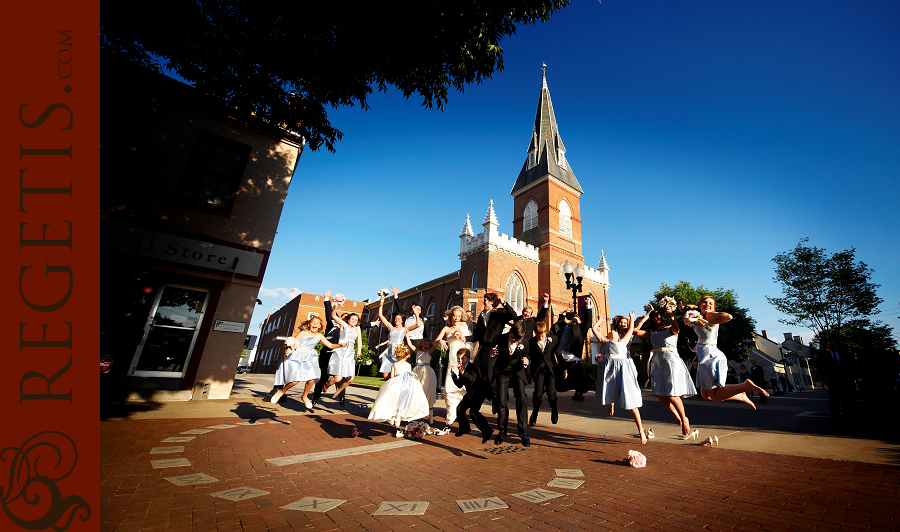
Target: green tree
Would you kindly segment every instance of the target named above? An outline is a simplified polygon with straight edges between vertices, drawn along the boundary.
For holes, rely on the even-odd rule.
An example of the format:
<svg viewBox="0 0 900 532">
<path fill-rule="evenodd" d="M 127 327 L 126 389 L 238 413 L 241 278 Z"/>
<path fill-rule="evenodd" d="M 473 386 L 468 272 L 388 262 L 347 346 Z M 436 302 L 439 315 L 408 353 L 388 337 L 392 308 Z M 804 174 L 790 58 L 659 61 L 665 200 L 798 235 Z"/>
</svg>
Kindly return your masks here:
<svg viewBox="0 0 900 532">
<path fill-rule="evenodd" d="M 101 0 L 101 49 L 105 63 L 116 57 L 157 70 L 164 65 L 201 91 L 241 109 L 303 134 L 313 151 L 324 145 L 330 152 L 343 134 L 328 121 L 326 106 L 368 106 L 367 99 L 374 89 L 384 92 L 389 84 L 399 88 L 406 98 L 418 93 L 424 107 L 443 109 L 451 88 L 462 91 L 465 85 L 479 83 L 504 69 L 500 39 L 515 33 L 517 24 L 531 24 L 548 20 L 551 14 L 569 4 L 569 0 L 464 0 L 452 2 L 423 1 L 382 4 L 342 0 L 278 2 L 267 0 L 160 0 L 150 3 L 121 0 Z"/>
<path fill-rule="evenodd" d="M 839 340 L 845 324 L 853 320 L 862 320 L 879 313 L 877 307 L 883 300 L 876 295 L 876 290 L 880 285 L 871 282 L 872 270 L 863 262 L 855 262 L 855 248 L 835 253 L 829 257 L 824 249 L 807 246 L 808 238 L 803 238 L 794 249 L 776 256 L 772 261 L 776 263 L 774 280 L 782 286 L 783 297 L 767 297 L 768 301 L 780 311 L 792 317 L 788 319 L 779 319 L 782 323 L 807 327 L 815 332 L 816 337 Z"/>
<path fill-rule="evenodd" d="M 738 306 L 738 297 L 734 291 L 721 288 L 710 290 L 700 285 L 694 288 L 689 282 L 681 280 L 673 287 L 663 283 L 653 296 L 654 308 L 659 300 L 668 295 L 686 304 L 696 304 L 701 297 L 712 296 L 716 301 L 716 310 L 732 314 L 732 320 L 719 326 L 717 345 L 730 361 L 744 360 L 753 349 L 752 336 L 755 331 L 756 322 L 749 314 L 748 309 Z M 692 360 L 696 355 L 693 349 L 696 345 L 698 338 L 695 332 L 681 321 L 677 344 L 679 356 L 688 361 Z M 651 349 L 649 342 L 641 342 L 638 352 L 646 359 Z M 643 329 L 651 330 L 652 325 L 648 319 Z M 676 318 L 682 321 L 684 316 L 676 312 Z"/>
</svg>

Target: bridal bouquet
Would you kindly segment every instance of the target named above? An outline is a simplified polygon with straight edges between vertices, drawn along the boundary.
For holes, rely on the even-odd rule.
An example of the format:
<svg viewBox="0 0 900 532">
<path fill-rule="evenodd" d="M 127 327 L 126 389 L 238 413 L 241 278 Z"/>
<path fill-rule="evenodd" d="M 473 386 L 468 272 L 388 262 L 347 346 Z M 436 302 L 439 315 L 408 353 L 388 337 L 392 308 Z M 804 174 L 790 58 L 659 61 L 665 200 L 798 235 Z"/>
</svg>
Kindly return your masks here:
<svg viewBox="0 0 900 532">
<path fill-rule="evenodd" d="M 334 299 L 335 303 L 339 305 L 344 303 L 345 301 L 345 297 L 344 295 L 339 293 L 334 296 Z"/>
<path fill-rule="evenodd" d="M 419 421 L 410 421 L 402 432 L 398 430 L 398 434 L 403 432 L 403 436 L 410 439 L 420 439 L 427 435 L 434 435 L 435 433 L 431 427 L 427 423 Z"/>
<path fill-rule="evenodd" d="M 357 437 L 361 435 L 361 431 L 358 427 L 354 427 L 351 432 L 351 436 L 353 437 Z"/>
<path fill-rule="evenodd" d="M 666 296 L 658 301 L 658 305 L 660 308 L 664 308 L 670 313 L 674 312 L 677 306 L 677 303 L 673 297 L 669 296 Z"/>
<path fill-rule="evenodd" d="M 380 297 L 386 297 L 391 293 L 388 289 L 384 288 L 379 290 L 378 289 L 377 295 Z"/>
<path fill-rule="evenodd" d="M 708 331 L 712 331 L 712 328 L 709 326 L 707 321 L 703 318 L 698 310 L 688 310 L 685 315 L 684 321 L 686 325 L 699 325 L 704 327 Z"/>
<path fill-rule="evenodd" d="M 285 340 L 285 346 L 295 350 L 299 347 L 299 342 L 296 338 L 292 337 L 290 337 Z"/>
<path fill-rule="evenodd" d="M 646 457 L 641 453 L 637 451 L 629 450 L 627 458 L 623 460 L 624 463 L 632 467 L 637 468 L 642 468 L 646 467 Z"/>
</svg>

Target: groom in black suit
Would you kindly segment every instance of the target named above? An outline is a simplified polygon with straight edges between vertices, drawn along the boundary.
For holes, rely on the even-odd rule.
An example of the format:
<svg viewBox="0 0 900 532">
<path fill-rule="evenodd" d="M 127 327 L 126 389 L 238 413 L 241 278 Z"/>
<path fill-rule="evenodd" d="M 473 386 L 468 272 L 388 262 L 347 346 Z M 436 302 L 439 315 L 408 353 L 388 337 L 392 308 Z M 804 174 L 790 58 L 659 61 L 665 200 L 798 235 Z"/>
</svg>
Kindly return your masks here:
<svg viewBox="0 0 900 532">
<path fill-rule="evenodd" d="M 526 395 L 525 388 L 527 376 L 526 369 L 530 363 L 529 357 L 528 342 L 524 340 L 525 326 L 523 322 L 518 322 L 513 325 L 508 333 L 497 338 L 496 345 L 490 352 L 491 358 L 489 365 L 493 367 L 491 384 L 498 418 L 498 434 L 494 441 L 495 444 L 500 444 L 506 436 L 509 412 L 505 399 L 508 393 L 508 388 L 512 387 L 516 401 L 517 421 L 517 429 L 523 446 L 530 447 L 530 440 L 527 434 L 527 425 L 528 413 L 525 401 Z"/>
<path fill-rule="evenodd" d="M 516 312 L 509 304 L 504 302 L 496 293 L 486 293 L 483 300 L 484 304 L 484 309 L 478 318 L 473 337 L 473 341 L 478 342 L 478 350 L 474 361 L 479 367 L 488 387 L 491 387 L 490 395 L 493 407 L 493 412 L 497 414 L 497 409 L 500 399 L 494 395 L 492 386 L 494 365 L 491 353 L 503 331 L 504 327 L 517 316 Z M 502 399 L 506 399 L 505 393 Z"/>
<path fill-rule="evenodd" d="M 537 322 L 535 329 L 537 335 L 529 339 L 529 353 L 533 362 L 531 366 L 532 378 L 534 382 L 533 401 L 533 409 L 528 424 L 533 427 L 537 421 L 538 412 L 541 405 L 544 391 L 544 385 L 546 384 L 547 394 L 551 409 L 551 422 L 555 425 L 558 421 L 556 378 L 558 363 L 558 351 L 559 345 L 558 338 L 547 333 L 548 328 L 546 322 Z"/>
<path fill-rule="evenodd" d="M 323 344 L 318 360 L 321 373 L 320 381 L 315 384 L 313 391 L 312 404 L 316 405 L 320 398 L 324 387 L 328 380 L 328 366 L 332 353 L 332 349 L 328 348 Z M 325 321 L 325 328 L 323 334 L 330 342 L 335 344 L 339 342 L 341 328 L 332 318 L 332 313 L 333 309 L 330 297 L 331 291 L 326 291 L 324 295 Z M 345 390 L 340 393 L 338 398 L 340 406 L 344 406 Z"/>
</svg>

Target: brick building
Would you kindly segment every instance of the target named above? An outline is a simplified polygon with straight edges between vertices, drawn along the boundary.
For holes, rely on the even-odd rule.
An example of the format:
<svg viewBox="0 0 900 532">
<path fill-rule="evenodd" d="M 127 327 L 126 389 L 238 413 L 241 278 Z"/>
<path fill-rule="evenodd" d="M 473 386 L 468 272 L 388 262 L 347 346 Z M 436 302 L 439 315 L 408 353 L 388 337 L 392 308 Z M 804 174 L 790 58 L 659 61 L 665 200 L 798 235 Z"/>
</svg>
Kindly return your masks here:
<svg viewBox="0 0 900 532">
<path fill-rule="evenodd" d="M 513 197 L 512 237 L 501 233 L 493 201 L 489 205 L 482 223 L 482 231 L 475 235 L 468 214 L 460 234 L 460 270 L 400 292 L 398 301 L 388 300 L 385 316 L 396 310 L 408 315 L 412 304 L 419 304 L 426 321 L 426 336 L 435 337 L 443 326 L 443 312 L 456 304 L 476 313 L 481 311 L 483 293 L 488 292 L 500 293 L 519 313 L 526 304 L 536 308 L 541 293 L 550 293 L 553 315 L 572 307 L 572 293 L 559 273 L 562 263 L 583 264 L 585 260 L 582 248 L 582 228 L 580 212 L 580 197 L 584 193 L 566 158 L 566 151 L 559 132 L 546 80 L 544 75 L 526 159 L 510 192 Z M 608 316 L 609 269 L 601 250 L 597 269 L 585 267 L 581 304 L 589 299 L 598 312 Z M 369 346 L 373 347 L 387 338 L 387 330 L 377 327 L 369 333 Z M 363 323 L 377 321 L 378 305 L 376 301 L 367 305 Z"/>
<path fill-rule="evenodd" d="M 106 62 L 101 81 L 101 356 L 115 360 L 103 383 L 104 396 L 113 399 L 185 400 L 228 398 L 236 370 L 280 218 L 286 194 L 305 142 L 301 136 L 238 111 L 166 76 L 116 64 L 113 60 Z"/>
<path fill-rule="evenodd" d="M 250 371 L 254 373 L 274 373 L 281 359 L 279 355 L 283 354 L 285 341 L 276 339 L 280 337 L 291 336 L 296 325 L 315 316 L 322 318 L 324 327 L 325 312 L 323 295 L 301 292 L 299 296 L 294 298 L 272 314 L 268 316 L 262 325 L 257 353 Z M 339 313 L 354 313 L 361 314 L 364 308 L 365 302 L 355 301 L 347 299 L 343 304 L 337 307 Z"/>
</svg>

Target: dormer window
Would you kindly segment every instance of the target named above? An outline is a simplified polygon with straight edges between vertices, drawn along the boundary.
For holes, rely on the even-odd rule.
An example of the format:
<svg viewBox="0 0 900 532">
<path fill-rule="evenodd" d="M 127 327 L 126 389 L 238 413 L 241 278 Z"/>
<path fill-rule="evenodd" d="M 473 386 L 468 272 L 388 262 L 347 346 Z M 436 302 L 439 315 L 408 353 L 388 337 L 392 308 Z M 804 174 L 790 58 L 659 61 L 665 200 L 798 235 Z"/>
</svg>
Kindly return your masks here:
<svg viewBox="0 0 900 532">
<path fill-rule="evenodd" d="M 536 166 L 536 153 L 533 151 L 528 154 L 527 165 L 526 169 L 530 169 Z"/>
<path fill-rule="evenodd" d="M 561 150 L 558 150 L 558 156 L 557 161 L 560 168 L 565 169 L 566 169 L 566 165 L 567 165 L 565 157 L 565 152 Z"/>
</svg>

